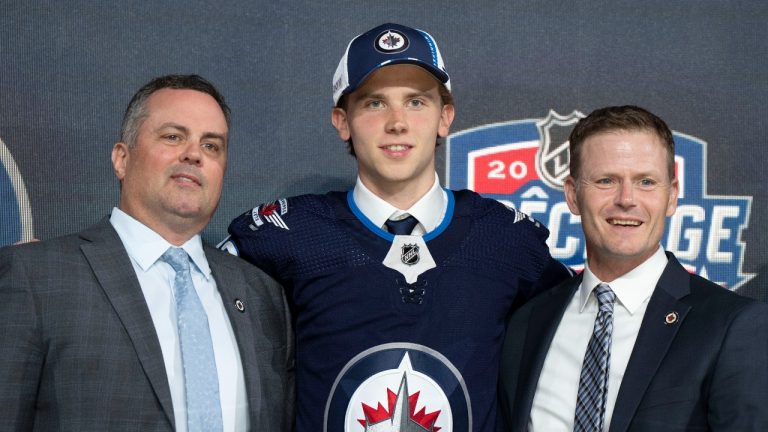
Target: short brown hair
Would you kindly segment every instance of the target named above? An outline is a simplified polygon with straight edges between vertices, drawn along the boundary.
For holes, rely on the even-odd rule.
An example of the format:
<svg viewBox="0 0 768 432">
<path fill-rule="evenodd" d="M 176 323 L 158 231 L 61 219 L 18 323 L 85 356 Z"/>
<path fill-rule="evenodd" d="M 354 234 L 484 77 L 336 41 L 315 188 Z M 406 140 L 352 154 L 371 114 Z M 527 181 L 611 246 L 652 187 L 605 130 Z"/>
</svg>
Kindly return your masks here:
<svg viewBox="0 0 768 432">
<path fill-rule="evenodd" d="M 120 133 L 120 141 L 125 143 L 129 147 L 135 147 L 139 127 L 148 115 L 146 108 L 148 99 L 153 93 L 165 88 L 181 90 L 195 90 L 209 95 L 215 99 L 223 113 L 228 127 L 230 126 L 230 109 L 223 97 L 211 83 L 198 75 L 167 75 L 155 78 L 140 88 L 133 96 L 125 112 Z"/>
<path fill-rule="evenodd" d="M 668 157 L 668 170 L 670 179 L 674 179 L 674 162 L 675 146 L 671 130 L 661 118 L 642 108 L 630 105 L 614 106 L 606 107 L 595 110 L 579 121 L 569 135 L 570 161 L 570 174 L 574 179 L 580 176 L 581 154 L 584 141 L 591 136 L 610 131 L 646 131 L 654 133 L 660 138 L 667 151 Z"/>
</svg>

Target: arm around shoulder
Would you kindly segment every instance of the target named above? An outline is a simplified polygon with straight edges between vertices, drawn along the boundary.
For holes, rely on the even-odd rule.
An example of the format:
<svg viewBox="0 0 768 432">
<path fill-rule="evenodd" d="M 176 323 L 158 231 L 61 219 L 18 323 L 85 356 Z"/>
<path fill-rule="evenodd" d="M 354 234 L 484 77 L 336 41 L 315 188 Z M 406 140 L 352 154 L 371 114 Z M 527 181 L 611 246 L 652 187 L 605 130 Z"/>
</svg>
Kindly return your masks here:
<svg viewBox="0 0 768 432">
<path fill-rule="evenodd" d="M 742 308 L 733 318 L 726 335 L 714 370 L 708 405 L 708 423 L 712 431 L 768 431 L 768 305 L 752 301 Z"/>
<path fill-rule="evenodd" d="M 29 246 L 13 246 L 0 249 L 0 348 L 0 414 L 3 421 L 2 430 L 24 431 L 32 429 L 34 425 L 36 397 L 45 355 L 40 329 L 38 309 L 34 298 L 27 268 L 32 264 L 19 257 L 18 251 Z"/>
<path fill-rule="evenodd" d="M 248 264 L 243 264 L 250 267 L 249 285 L 251 290 L 256 290 L 251 295 L 259 300 L 257 318 L 259 322 L 257 327 L 263 331 L 261 335 L 264 339 L 257 344 L 267 344 L 271 346 L 271 368 L 274 372 L 272 382 L 267 391 L 272 399 L 267 403 L 272 406 L 275 417 L 280 417 L 280 431 L 292 431 L 294 427 L 295 409 L 295 342 L 291 315 L 290 310 L 284 289 L 277 281 L 259 269 Z M 277 416 L 279 411 L 283 416 Z M 277 394 L 282 396 L 276 399 Z"/>
</svg>

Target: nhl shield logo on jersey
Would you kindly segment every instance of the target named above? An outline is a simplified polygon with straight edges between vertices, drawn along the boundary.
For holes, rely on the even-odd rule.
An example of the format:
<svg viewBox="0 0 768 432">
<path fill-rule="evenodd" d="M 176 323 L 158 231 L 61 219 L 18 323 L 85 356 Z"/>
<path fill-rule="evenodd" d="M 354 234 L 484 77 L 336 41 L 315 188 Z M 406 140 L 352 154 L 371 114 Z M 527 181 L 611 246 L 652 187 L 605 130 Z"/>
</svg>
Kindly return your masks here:
<svg viewBox="0 0 768 432">
<path fill-rule="evenodd" d="M 0 246 L 9 245 L 21 241 L 28 241 L 34 238 L 31 208 L 25 185 L 20 172 L 10 152 L 0 138 L 0 224 L 2 228 L 0 232 Z"/>
<path fill-rule="evenodd" d="M 545 118 L 536 118 L 484 125 L 449 135 L 446 145 L 447 186 L 452 189 L 468 188 L 505 204 L 546 223 L 551 233 L 547 241 L 553 257 L 574 268 L 584 267 L 585 243 L 579 217 L 571 214 L 564 199 L 563 181 L 568 174 L 569 152 L 567 138 L 574 125 L 583 114 L 577 110 L 566 116 L 550 111 Z M 737 289 L 756 275 L 742 272 L 745 246 L 741 239 L 741 231 L 748 227 L 752 197 L 715 195 L 706 194 L 707 178 L 706 165 L 707 143 L 693 136 L 673 131 L 676 150 L 675 167 L 680 186 L 677 212 L 668 220 L 662 242 L 665 248 L 673 252 L 690 272 L 699 274 L 730 289 Z"/>
<path fill-rule="evenodd" d="M 416 244 L 404 244 L 401 248 L 402 251 L 401 256 L 401 261 L 402 263 L 410 266 L 418 263 L 420 259 L 419 253 L 420 247 Z"/>
<path fill-rule="evenodd" d="M 466 386 L 458 370 L 443 356 L 437 352 L 421 345 L 408 343 L 393 343 L 375 347 L 361 353 L 351 360 L 342 370 L 333 386 L 326 408 L 324 431 L 365 432 L 471 432 L 471 413 L 470 402 Z"/>
</svg>

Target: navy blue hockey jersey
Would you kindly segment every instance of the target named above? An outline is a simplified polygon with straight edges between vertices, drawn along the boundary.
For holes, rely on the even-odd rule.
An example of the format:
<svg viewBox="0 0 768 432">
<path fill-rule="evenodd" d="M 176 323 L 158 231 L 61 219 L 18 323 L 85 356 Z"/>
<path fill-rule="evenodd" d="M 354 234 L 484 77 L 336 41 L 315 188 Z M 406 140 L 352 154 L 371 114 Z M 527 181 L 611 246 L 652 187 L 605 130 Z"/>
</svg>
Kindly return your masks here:
<svg viewBox="0 0 768 432">
<path fill-rule="evenodd" d="M 402 260 L 412 262 L 428 252 L 435 265 L 409 284 L 402 273 L 382 264 L 393 245 L 394 236 L 373 225 L 355 206 L 351 193 L 332 192 L 325 195 L 305 195 L 262 205 L 235 219 L 229 227 L 230 239 L 222 246 L 257 265 L 284 285 L 294 314 L 297 354 L 297 430 L 301 432 L 376 431 L 391 430 L 394 423 L 403 431 L 495 431 L 498 364 L 506 318 L 515 307 L 536 293 L 542 276 L 552 283 L 568 276 L 567 270 L 551 258 L 546 245 L 547 229 L 526 216 L 470 191 L 446 191 L 450 201 L 442 225 L 423 236 L 422 250 L 414 244 L 402 246 Z"/>
</svg>

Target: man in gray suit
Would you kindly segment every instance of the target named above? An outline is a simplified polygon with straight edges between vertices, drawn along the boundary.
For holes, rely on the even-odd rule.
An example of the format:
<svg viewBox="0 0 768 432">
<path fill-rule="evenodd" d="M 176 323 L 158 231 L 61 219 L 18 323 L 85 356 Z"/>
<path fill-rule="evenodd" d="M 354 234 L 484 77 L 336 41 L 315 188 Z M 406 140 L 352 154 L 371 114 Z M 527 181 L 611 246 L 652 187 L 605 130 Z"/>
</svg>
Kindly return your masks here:
<svg viewBox="0 0 768 432">
<path fill-rule="evenodd" d="M 201 77 L 175 75 L 156 78 L 138 91 L 129 104 L 122 124 L 121 141 L 112 148 L 113 169 L 121 184 L 120 200 L 110 217 L 75 235 L 0 249 L 0 430 L 117 431 L 281 431 L 291 429 L 293 410 L 293 345 L 289 318 L 282 288 L 264 273 L 243 261 L 202 244 L 199 234 L 212 217 L 219 200 L 227 158 L 229 109 L 218 91 Z"/>
</svg>

